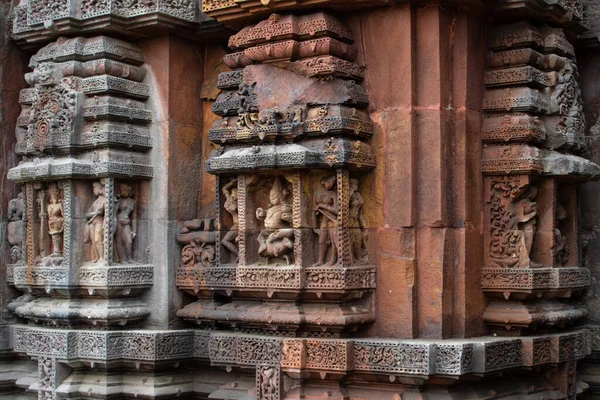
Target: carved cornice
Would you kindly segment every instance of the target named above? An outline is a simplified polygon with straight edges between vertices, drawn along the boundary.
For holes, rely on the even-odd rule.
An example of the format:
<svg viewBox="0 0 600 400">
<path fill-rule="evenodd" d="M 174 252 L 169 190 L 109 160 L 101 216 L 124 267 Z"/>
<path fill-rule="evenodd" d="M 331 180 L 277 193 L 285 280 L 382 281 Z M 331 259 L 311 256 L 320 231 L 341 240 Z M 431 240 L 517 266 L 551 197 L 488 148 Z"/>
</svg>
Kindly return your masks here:
<svg viewBox="0 0 600 400">
<path fill-rule="evenodd" d="M 181 1 L 167 0 L 134 1 L 114 0 L 30 0 L 27 4 L 14 7 L 10 32 L 14 40 L 24 48 L 35 48 L 60 36 L 71 35 L 80 35 L 117 34 L 135 38 L 171 32 L 196 39 L 208 39 L 224 33 L 223 27 L 218 23 L 200 11 L 201 0 L 185 0 Z"/>
</svg>

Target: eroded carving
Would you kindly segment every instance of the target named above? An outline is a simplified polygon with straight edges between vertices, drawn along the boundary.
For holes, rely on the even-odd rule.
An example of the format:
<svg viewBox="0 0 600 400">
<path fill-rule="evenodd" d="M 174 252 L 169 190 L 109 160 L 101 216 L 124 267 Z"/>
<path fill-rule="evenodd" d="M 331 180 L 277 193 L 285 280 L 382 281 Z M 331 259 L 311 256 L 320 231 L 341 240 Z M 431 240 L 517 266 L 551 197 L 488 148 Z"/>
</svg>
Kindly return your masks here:
<svg viewBox="0 0 600 400">
<path fill-rule="evenodd" d="M 137 217 L 136 200 L 132 198 L 133 192 L 133 188 L 124 182 L 119 185 L 119 197 L 117 203 L 117 221 L 115 233 L 115 247 L 117 258 L 117 262 L 129 264 L 135 263 L 133 255 L 133 243 L 137 233 Z"/>
<path fill-rule="evenodd" d="M 177 236 L 177 241 L 184 246 L 181 253 L 181 262 L 184 267 L 192 267 L 197 266 L 210 267 L 214 265 L 216 261 L 216 243 L 217 239 L 216 222 L 215 217 L 210 215 L 204 209 L 202 213 L 204 218 L 200 218 L 184 222 L 183 228 Z"/>
<path fill-rule="evenodd" d="M 40 218 L 42 222 L 42 226 L 40 231 L 42 234 L 40 242 L 41 256 L 46 257 L 49 251 L 52 258 L 59 258 L 63 256 L 64 220 L 64 213 L 62 191 L 57 183 L 52 183 L 48 185 L 47 196 L 44 190 L 39 191 Z M 51 249 L 48 248 L 45 236 L 46 231 L 51 238 Z M 46 224 L 49 229 L 46 230 Z"/>
<path fill-rule="evenodd" d="M 105 214 L 106 202 L 104 184 L 101 182 L 93 182 L 93 193 L 96 197 L 89 211 L 86 215 L 85 239 L 84 240 L 85 243 L 90 243 L 91 253 L 90 261 L 94 263 L 104 262 L 104 246 L 105 224 Z"/>
<path fill-rule="evenodd" d="M 320 227 L 316 231 L 319 238 L 318 258 L 316 266 L 325 265 L 332 266 L 336 264 L 338 259 L 339 246 L 338 225 L 338 214 L 339 210 L 336 185 L 337 179 L 335 175 L 325 177 L 320 180 L 321 186 L 315 192 L 313 202 L 313 211 L 318 221 L 316 226 Z M 330 256 L 329 260 L 326 265 L 325 259 L 328 252 Z"/>
<path fill-rule="evenodd" d="M 536 229 L 537 219 L 537 204 L 535 200 L 537 193 L 537 186 L 524 185 L 517 179 L 507 176 L 491 181 L 492 193 L 490 211 L 491 222 L 490 227 L 490 261 L 493 267 L 508 268 L 518 267 L 523 268 L 529 267 L 531 250 Z"/>
<path fill-rule="evenodd" d="M 11 246 L 10 253 L 11 264 L 19 264 L 23 261 L 23 251 L 25 243 L 25 203 L 24 192 L 20 192 L 17 198 L 9 200 L 8 209 L 8 214 L 7 237 L 8 241 Z"/>
<path fill-rule="evenodd" d="M 281 382 L 280 384 L 281 374 L 279 366 L 257 366 L 256 379 L 257 399 L 266 400 L 281 400 Z"/>
<path fill-rule="evenodd" d="M 225 235 L 221 242 L 221 244 L 236 256 L 235 263 L 239 262 L 238 237 L 238 224 L 239 220 L 238 203 L 238 194 L 237 179 L 233 179 L 222 188 L 222 193 L 225 197 L 224 209 L 229 213 L 232 219 L 232 224 L 229 230 Z"/>
</svg>

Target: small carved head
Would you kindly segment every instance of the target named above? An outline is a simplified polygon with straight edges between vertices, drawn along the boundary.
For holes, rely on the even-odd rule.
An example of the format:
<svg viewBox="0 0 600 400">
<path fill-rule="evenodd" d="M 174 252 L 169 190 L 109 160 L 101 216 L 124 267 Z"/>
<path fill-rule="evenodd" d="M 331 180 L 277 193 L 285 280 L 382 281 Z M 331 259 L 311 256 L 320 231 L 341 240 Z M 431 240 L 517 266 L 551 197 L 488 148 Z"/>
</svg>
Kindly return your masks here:
<svg viewBox="0 0 600 400">
<path fill-rule="evenodd" d="M 102 183 L 98 182 L 95 182 L 91 185 L 93 185 L 93 192 L 95 196 L 99 196 L 104 195 L 104 186 Z"/>
<path fill-rule="evenodd" d="M 52 183 L 48 185 L 48 191 L 51 203 L 56 203 L 60 201 L 61 200 L 60 196 L 61 192 L 59 187 L 57 183 Z"/>
<path fill-rule="evenodd" d="M 131 196 L 132 188 L 132 187 L 125 183 L 121 183 L 119 186 L 119 193 L 122 198 L 127 198 Z"/>
<path fill-rule="evenodd" d="M 328 190 L 332 190 L 334 187 L 336 183 L 336 177 L 333 175 L 325 177 L 324 176 L 321 180 L 321 184 L 324 188 Z"/>
</svg>

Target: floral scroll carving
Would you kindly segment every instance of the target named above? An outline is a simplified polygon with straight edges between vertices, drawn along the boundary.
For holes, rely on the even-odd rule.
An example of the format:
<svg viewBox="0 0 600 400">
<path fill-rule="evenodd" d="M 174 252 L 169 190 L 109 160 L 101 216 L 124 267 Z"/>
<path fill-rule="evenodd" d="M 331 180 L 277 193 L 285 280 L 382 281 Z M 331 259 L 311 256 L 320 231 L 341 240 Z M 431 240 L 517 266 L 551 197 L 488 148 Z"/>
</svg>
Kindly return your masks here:
<svg viewBox="0 0 600 400">
<path fill-rule="evenodd" d="M 530 262 L 530 255 L 536 230 L 537 214 L 537 205 L 535 201 L 537 194 L 536 186 L 523 185 L 519 180 L 511 177 L 505 177 L 492 181 L 492 194 L 490 210 L 491 225 L 490 240 L 490 258 L 493 266 L 501 268 L 528 267 Z"/>
</svg>

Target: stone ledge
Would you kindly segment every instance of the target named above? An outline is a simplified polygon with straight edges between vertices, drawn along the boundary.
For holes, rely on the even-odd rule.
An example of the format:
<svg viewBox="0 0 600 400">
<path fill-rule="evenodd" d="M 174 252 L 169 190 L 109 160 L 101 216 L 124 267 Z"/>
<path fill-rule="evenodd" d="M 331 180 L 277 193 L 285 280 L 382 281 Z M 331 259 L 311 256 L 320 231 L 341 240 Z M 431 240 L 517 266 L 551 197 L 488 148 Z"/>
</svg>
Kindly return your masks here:
<svg viewBox="0 0 600 400">
<path fill-rule="evenodd" d="M 30 321 L 53 324 L 57 326 L 72 327 L 81 326 L 114 327 L 121 327 L 127 324 L 144 318 L 150 315 L 150 309 L 142 301 L 134 299 L 66 299 L 40 298 L 16 307 L 13 312 L 20 317 Z"/>
<path fill-rule="evenodd" d="M 312 143 L 308 139 L 301 144 L 261 145 L 243 148 L 234 148 L 226 151 L 221 155 L 216 155 L 206 160 L 206 168 L 209 173 L 216 174 L 224 173 L 274 169 L 294 169 L 303 168 L 307 169 L 320 168 L 347 168 L 355 170 L 375 168 L 375 156 L 371 146 L 363 142 L 332 138 L 325 141 L 316 141 Z"/>
<path fill-rule="evenodd" d="M 37 47 L 60 36 L 84 34 L 95 35 L 106 33 L 136 38 L 171 32 L 184 36 L 202 40 L 203 36 L 212 37 L 223 33 L 223 26 L 199 11 L 201 0 L 194 0 L 186 2 L 178 2 L 171 0 L 164 0 L 149 2 L 141 2 L 131 6 L 121 1 L 113 0 L 94 2 L 87 0 L 60 0 L 50 3 L 45 0 L 31 0 L 28 4 L 15 7 L 13 14 L 13 23 L 11 27 L 11 35 L 23 49 Z"/>
<path fill-rule="evenodd" d="M 21 162 L 18 166 L 11 169 L 8 173 L 8 179 L 18 182 L 22 182 L 42 180 L 67 179 L 74 178 L 88 178 L 97 179 L 100 177 L 117 177 L 128 178 L 149 179 L 153 177 L 153 169 L 150 165 L 122 160 L 108 156 L 111 160 L 96 160 L 90 159 L 94 154 L 87 154 L 88 157 L 74 158 L 40 159 Z M 145 159 L 145 156 L 135 155 L 133 158 Z"/>
<path fill-rule="evenodd" d="M 180 289 L 189 290 L 216 290 L 227 291 L 252 289 L 256 290 L 283 291 L 287 290 L 298 291 L 333 291 L 366 290 L 376 289 L 376 266 L 336 267 L 308 267 L 286 266 L 245 266 L 205 267 L 197 266 L 195 267 L 181 267 L 176 270 L 176 284 Z"/>
<path fill-rule="evenodd" d="M 287 331 L 292 332 L 300 330 L 321 333 L 325 331 L 329 333 L 336 333 L 355 330 L 357 326 L 373 323 L 375 319 L 375 315 L 369 304 L 370 300 L 350 301 L 342 304 L 330 303 L 297 303 L 290 301 L 277 301 L 271 302 L 239 300 L 234 300 L 230 303 L 224 303 L 207 299 L 201 299 L 177 311 L 177 316 L 197 324 L 211 327 L 216 325 L 241 329 L 271 329 L 276 326 L 279 332 Z"/>
<path fill-rule="evenodd" d="M 482 273 L 481 285 L 483 290 L 487 292 L 502 292 L 506 291 L 515 292 L 530 292 L 548 290 L 578 290 L 583 289 L 590 284 L 590 271 L 586 268 L 578 268 L 580 267 L 568 268 L 563 267 L 559 268 L 486 268 L 482 269 Z"/>
<path fill-rule="evenodd" d="M 213 331 L 192 330 L 172 331 L 122 331 L 116 332 L 55 330 L 22 326 L 12 326 L 14 351 L 32 356 L 54 357 L 70 362 L 82 362 L 137 361 L 153 363 L 168 360 L 198 359 L 208 361 L 213 365 L 236 367 L 253 367 L 257 365 L 277 365 L 288 372 L 334 370 L 343 374 L 350 373 L 417 376 L 452 376 L 457 377 L 472 373 L 483 374 L 518 368 L 576 360 L 591 354 L 591 332 L 587 329 L 531 337 L 509 338 L 485 337 L 473 339 L 457 340 L 328 339 L 316 338 L 292 338 Z M 321 354 L 325 352 L 329 355 L 325 365 Z"/>
</svg>

